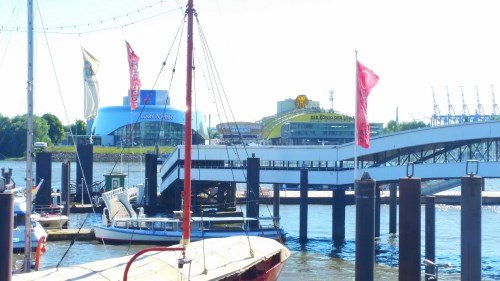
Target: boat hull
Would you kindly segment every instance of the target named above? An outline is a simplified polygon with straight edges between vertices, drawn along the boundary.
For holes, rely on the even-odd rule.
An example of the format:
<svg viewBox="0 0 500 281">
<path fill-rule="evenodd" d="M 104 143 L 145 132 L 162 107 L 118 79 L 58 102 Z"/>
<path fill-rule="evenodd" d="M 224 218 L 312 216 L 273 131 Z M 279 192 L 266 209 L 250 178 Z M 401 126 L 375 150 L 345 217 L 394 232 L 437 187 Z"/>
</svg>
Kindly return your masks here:
<svg viewBox="0 0 500 281">
<path fill-rule="evenodd" d="M 98 241 L 102 241 L 110 243 L 131 243 L 129 242 L 145 244 L 171 244 L 178 243 L 182 236 L 182 231 L 157 231 L 119 228 L 111 226 L 110 227 L 102 226 L 95 226 L 94 231 L 95 237 Z M 268 238 L 276 240 L 282 240 L 284 234 L 275 230 L 257 231 L 226 231 L 191 231 L 190 241 L 197 241 L 212 238 L 222 238 L 236 236 L 255 236 Z"/>
</svg>

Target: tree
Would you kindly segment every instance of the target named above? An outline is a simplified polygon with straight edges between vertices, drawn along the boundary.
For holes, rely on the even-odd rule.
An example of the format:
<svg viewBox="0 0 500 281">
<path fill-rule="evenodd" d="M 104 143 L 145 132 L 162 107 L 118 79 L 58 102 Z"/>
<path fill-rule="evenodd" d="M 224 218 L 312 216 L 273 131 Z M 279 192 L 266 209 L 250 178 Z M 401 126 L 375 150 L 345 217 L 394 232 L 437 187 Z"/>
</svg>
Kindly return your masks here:
<svg viewBox="0 0 500 281">
<path fill-rule="evenodd" d="M 58 144 L 63 140 L 65 135 L 64 128 L 61 122 L 55 115 L 49 113 L 45 113 L 42 117 L 47 123 L 49 127 L 49 129 L 48 134 L 53 144 Z"/>
<path fill-rule="evenodd" d="M 6 117 L 5 117 L 0 114 L 0 159 L 4 158 L 8 155 L 8 151 L 6 149 L 7 142 L 9 141 L 8 134 L 9 130 L 10 132 L 11 122 L 10 118 Z"/>
<path fill-rule="evenodd" d="M 75 135 L 86 135 L 86 124 L 84 121 L 80 120 L 76 120 L 74 124 L 70 124 L 70 125 L 65 127 L 66 130 L 69 131 L 70 134 Z"/>
<path fill-rule="evenodd" d="M 390 133 L 408 130 L 426 127 L 430 126 L 422 121 L 417 121 L 405 122 L 397 123 L 396 121 L 392 120 L 387 123 L 387 125 L 384 129 L 384 133 Z"/>
<path fill-rule="evenodd" d="M 13 117 L 11 121 L 11 125 L 8 131 L 6 132 L 4 145 L 2 146 L 5 150 L 5 155 L 9 157 L 19 157 L 23 156 L 26 152 L 27 132 L 27 115 L 21 115 Z M 33 116 L 33 142 L 45 142 L 51 145 L 51 141 L 48 135 L 49 126 L 45 120 L 41 117 Z"/>
</svg>

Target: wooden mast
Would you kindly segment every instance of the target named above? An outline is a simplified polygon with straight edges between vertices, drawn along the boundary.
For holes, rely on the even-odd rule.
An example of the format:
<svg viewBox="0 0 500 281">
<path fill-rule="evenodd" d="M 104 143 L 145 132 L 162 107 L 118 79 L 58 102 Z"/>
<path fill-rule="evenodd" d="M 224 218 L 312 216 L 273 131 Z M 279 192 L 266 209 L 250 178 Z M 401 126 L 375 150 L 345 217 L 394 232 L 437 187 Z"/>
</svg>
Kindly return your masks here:
<svg viewBox="0 0 500 281">
<path fill-rule="evenodd" d="M 185 129 L 185 147 L 184 170 L 183 211 L 183 232 L 181 244 L 185 246 L 190 243 L 190 231 L 191 209 L 191 156 L 192 130 L 191 121 L 192 117 L 191 110 L 192 100 L 191 96 L 192 92 L 192 72 L 193 50 L 193 16 L 194 12 L 193 5 L 193 0 L 188 0 L 188 3 L 186 12 L 188 21 L 187 40 L 187 51 L 186 98 Z"/>
</svg>

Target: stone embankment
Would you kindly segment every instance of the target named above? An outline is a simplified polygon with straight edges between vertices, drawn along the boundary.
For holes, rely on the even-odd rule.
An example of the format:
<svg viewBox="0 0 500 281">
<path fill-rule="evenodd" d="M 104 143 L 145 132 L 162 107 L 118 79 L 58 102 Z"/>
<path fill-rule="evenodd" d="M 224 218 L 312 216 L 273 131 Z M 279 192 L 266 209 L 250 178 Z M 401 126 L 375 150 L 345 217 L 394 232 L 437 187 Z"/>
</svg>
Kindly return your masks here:
<svg viewBox="0 0 500 281">
<path fill-rule="evenodd" d="M 93 158 L 94 162 L 117 162 L 123 159 L 123 161 L 128 162 L 140 162 L 142 156 L 142 161 L 144 161 L 144 154 L 100 154 L 94 153 Z M 52 162 L 64 162 L 68 161 L 75 162 L 76 160 L 76 153 L 72 152 L 52 152 Z"/>
</svg>

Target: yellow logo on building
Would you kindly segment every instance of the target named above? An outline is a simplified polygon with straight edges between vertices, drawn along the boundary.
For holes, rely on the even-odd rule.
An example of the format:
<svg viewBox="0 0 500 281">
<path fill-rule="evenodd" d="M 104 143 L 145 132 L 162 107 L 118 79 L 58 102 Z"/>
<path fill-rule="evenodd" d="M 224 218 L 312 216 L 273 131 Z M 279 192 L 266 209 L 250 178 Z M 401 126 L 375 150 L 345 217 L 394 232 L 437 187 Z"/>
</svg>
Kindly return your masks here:
<svg viewBox="0 0 500 281">
<path fill-rule="evenodd" d="M 306 95 L 298 95 L 295 100 L 295 106 L 297 109 L 301 109 L 304 108 L 308 105 L 309 101 Z"/>
</svg>

